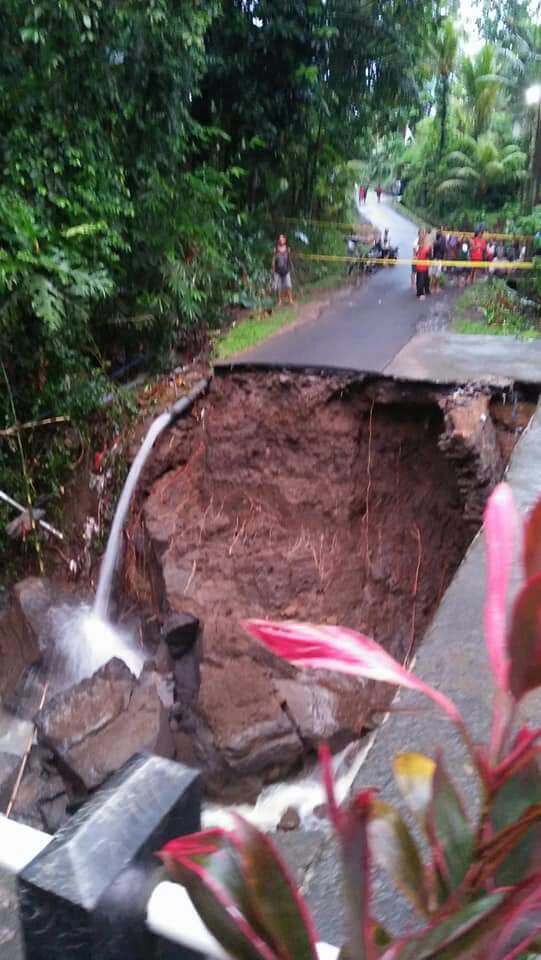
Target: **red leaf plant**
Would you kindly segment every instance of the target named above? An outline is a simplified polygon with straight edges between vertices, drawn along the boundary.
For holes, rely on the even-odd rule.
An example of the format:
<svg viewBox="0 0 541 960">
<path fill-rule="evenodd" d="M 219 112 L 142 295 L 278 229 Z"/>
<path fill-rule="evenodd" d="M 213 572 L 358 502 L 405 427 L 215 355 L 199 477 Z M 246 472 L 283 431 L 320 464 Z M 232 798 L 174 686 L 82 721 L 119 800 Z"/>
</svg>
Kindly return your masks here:
<svg viewBox="0 0 541 960">
<path fill-rule="evenodd" d="M 479 792 L 478 814 L 467 810 L 437 750 L 434 758 L 413 752 L 396 755 L 393 766 L 396 783 L 424 838 L 421 844 L 398 810 L 380 799 L 375 789 L 363 790 L 341 806 L 336 802 L 329 749 L 321 747 L 320 760 L 329 816 L 338 840 L 350 934 L 342 955 L 350 960 L 467 960 L 508 960 L 541 952 L 541 773 L 538 762 L 541 728 L 530 728 L 519 721 L 522 698 L 541 685 L 541 501 L 524 524 L 523 581 L 509 613 L 509 589 L 518 522 L 510 488 L 502 483 L 494 491 L 485 510 L 486 569 L 485 633 L 488 658 L 495 688 L 490 741 L 485 745 L 474 745 L 455 703 L 399 664 L 373 640 L 345 627 L 251 620 L 243 624 L 248 633 L 277 655 L 301 667 L 325 668 L 414 690 L 431 699 L 455 725 L 471 756 L 475 789 Z M 208 831 L 168 843 L 159 853 L 171 873 L 186 888 L 203 921 L 224 949 L 239 960 L 316 960 L 317 937 L 306 906 L 271 840 L 237 816 L 233 829 Z M 388 871 L 392 882 L 417 910 L 422 920 L 417 927 L 393 939 L 374 918 L 371 883 L 373 863 Z"/>
</svg>

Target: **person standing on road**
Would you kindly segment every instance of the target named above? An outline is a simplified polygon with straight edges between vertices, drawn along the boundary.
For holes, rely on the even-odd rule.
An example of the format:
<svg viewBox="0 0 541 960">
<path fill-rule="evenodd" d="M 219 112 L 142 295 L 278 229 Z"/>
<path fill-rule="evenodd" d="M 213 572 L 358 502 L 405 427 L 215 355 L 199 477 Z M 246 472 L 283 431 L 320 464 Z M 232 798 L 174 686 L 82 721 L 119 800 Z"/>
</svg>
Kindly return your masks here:
<svg viewBox="0 0 541 960">
<path fill-rule="evenodd" d="M 424 237 L 424 232 L 421 227 L 418 232 L 417 238 L 414 244 L 413 249 L 413 261 L 415 261 L 418 255 L 418 251 L 422 245 Z M 416 289 L 416 266 L 415 262 L 412 262 L 411 269 L 411 285 L 412 289 Z"/>
<path fill-rule="evenodd" d="M 359 188 L 359 203 L 361 204 L 365 204 L 366 202 L 366 188 L 363 184 Z"/>
<path fill-rule="evenodd" d="M 375 189 L 378 203 L 380 203 L 381 202 L 382 188 L 380 183 L 378 181 L 378 183 Z"/>
<path fill-rule="evenodd" d="M 427 237 L 424 233 L 417 254 L 418 261 L 426 261 L 423 263 L 418 262 L 416 265 L 416 287 L 417 297 L 422 300 L 430 293 L 429 276 L 429 265 L 427 261 L 430 259 L 432 250 Z"/>
<path fill-rule="evenodd" d="M 433 247 L 433 260 L 445 260 L 446 246 L 444 235 L 441 231 L 437 231 Z M 440 263 L 435 263 L 430 267 L 431 285 L 431 292 L 438 293 L 441 288 L 441 281 L 442 267 Z"/>
<path fill-rule="evenodd" d="M 287 237 L 281 234 L 277 239 L 272 262 L 273 280 L 274 289 L 277 295 L 277 303 L 279 307 L 282 304 L 284 295 L 288 304 L 293 304 L 292 283 L 291 275 L 293 266 L 290 251 L 288 244 Z"/>
<path fill-rule="evenodd" d="M 470 257 L 473 262 L 477 262 L 479 263 L 486 260 L 487 244 L 482 230 L 477 230 L 474 234 L 470 247 Z M 469 282 L 471 285 L 474 281 L 479 268 L 473 267 L 472 266 L 469 278 Z"/>
<path fill-rule="evenodd" d="M 468 260 L 470 255 L 470 245 L 465 235 L 459 241 L 457 255 L 458 261 L 464 262 Z M 468 276 L 468 267 L 462 267 L 457 269 L 460 288 L 464 287 L 467 282 Z"/>
</svg>

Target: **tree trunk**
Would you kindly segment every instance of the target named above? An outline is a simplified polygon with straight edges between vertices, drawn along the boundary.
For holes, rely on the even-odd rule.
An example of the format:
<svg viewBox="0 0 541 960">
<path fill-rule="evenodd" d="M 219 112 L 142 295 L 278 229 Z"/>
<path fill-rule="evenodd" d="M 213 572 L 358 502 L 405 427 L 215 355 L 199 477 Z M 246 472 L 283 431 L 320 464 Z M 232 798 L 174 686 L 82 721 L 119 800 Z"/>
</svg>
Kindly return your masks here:
<svg viewBox="0 0 541 960">
<path fill-rule="evenodd" d="M 541 102 L 536 107 L 535 127 L 534 125 L 532 152 L 531 198 L 532 208 L 539 202 L 541 175 Z"/>
<path fill-rule="evenodd" d="M 440 137 L 438 153 L 438 160 L 441 160 L 445 148 L 446 140 L 447 115 L 448 111 L 449 83 L 448 76 L 444 76 L 441 81 L 442 85 L 441 90 L 440 126 Z"/>
</svg>

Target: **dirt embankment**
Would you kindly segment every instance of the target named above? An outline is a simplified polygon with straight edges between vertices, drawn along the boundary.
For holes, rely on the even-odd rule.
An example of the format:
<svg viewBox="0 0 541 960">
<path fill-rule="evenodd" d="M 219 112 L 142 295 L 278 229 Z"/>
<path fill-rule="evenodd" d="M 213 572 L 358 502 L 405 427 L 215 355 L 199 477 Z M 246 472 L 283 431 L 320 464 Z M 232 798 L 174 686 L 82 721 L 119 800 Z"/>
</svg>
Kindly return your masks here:
<svg viewBox="0 0 541 960">
<path fill-rule="evenodd" d="M 195 647 L 174 662 L 178 698 L 174 714 L 179 756 L 203 766 L 211 793 L 256 791 L 262 783 L 289 772 L 325 737 L 338 745 L 359 736 L 373 721 L 373 713 L 387 702 L 387 691 L 339 677 L 299 673 L 257 648 L 243 633 L 239 621 L 248 616 L 346 624 L 375 637 L 403 661 L 419 641 L 476 528 L 484 500 L 503 470 L 502 448 L 490 414 L 489 399 L 445 398 L 427 388 L 360 381 L 345 375 L 316 376 L 283 372 L 219 376 L 194 414 L 163 437 L 147 469 L 131 528 L 124 580 L 127 595 L 153 610 L 157 623 L 178 612 L 198 617 L 202 627 Z M 457 418 L 449 412 L 458 406 L 467 408 Z"/>
</svg>

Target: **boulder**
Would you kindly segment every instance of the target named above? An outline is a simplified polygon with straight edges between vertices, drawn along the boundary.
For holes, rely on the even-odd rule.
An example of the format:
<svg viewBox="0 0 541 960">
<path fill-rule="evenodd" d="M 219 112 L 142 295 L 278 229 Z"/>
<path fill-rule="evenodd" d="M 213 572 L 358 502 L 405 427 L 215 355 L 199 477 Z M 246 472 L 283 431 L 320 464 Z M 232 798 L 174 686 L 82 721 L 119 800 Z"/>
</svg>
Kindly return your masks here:
<svg viewBox="0 0 541 960">
<path fill-rule="evenodd" d="M 16 703 L 16 691 L 26 671 L 40 659 L 42 652 L 40 645 L 40 633 L 46 614 L 52 602 L 50 582 L 39 578 L 31 577 L 18 583 L 13 589 L 4 608 L 0 614 L 0 698 L 4 704 L 15 707 Z"/>
<path fill-rule="evenodd" d="M 59 590 L 49 579 L 42 577 L 29 577 L 16 584 L 13 591 L 21 613 L 26 623 L 38 640 L 42 653 L 46 650 L 48 635 L 48 612 L 60 599 L 65 600 L 65 593 L 60 597 Z"/>
<path fill-rule="evenodd" d="M 30 752 L 23 776 L 18 787 L 12 812 L 14 819 L 40 829 L 44 829 L 50 832 L 54 832 L 67 820 L 67 807 L 68 801 L 63 782 L 57 771 L 45 768 L 43 764 L 43 753 L 39 747 L 33 746 Z"/>
<path fill-rule="evenodd" d="M 52 698 L 35 718 L 39 742 L 52 750 L 65 780 L 74 782 L 87 790 L 95 789 L 112 773 L 138 752 L 147 751 L 171 758 L 175 752 L 168 724 L 167 711 L 151 678 L 145 676 L 140 684 L 124 663 L 115 658 L 102 667 L 91 677 Z"/>
<path fill-rule="evenodd" d="M 276 695 L 306 747 L 314 750 L 323 740 L 328 742 L 338 750 L 349 741 L 359 739 L 365 731 L 370 715 L 372 703 L 366 689 L 368 685 L 363 681 L 326 671 L 305 671 L 299 670 L 294 678 L 275 678 L 273 684 Z"/>
<path fill-rule="evenodd" d="M 302 742 L 274 692 L 272 673 L 249 657 L 238 657 L 233 664 L 204 661 L 200 666 L 200 687 L 196 713 L 203 716 L 212 734 L 215 747 L 229 768 L 238 776 L 261 775 L 266 780 L 276 779 L 292 770 L 300 761 L 303 751 Z"/>
</svg>

